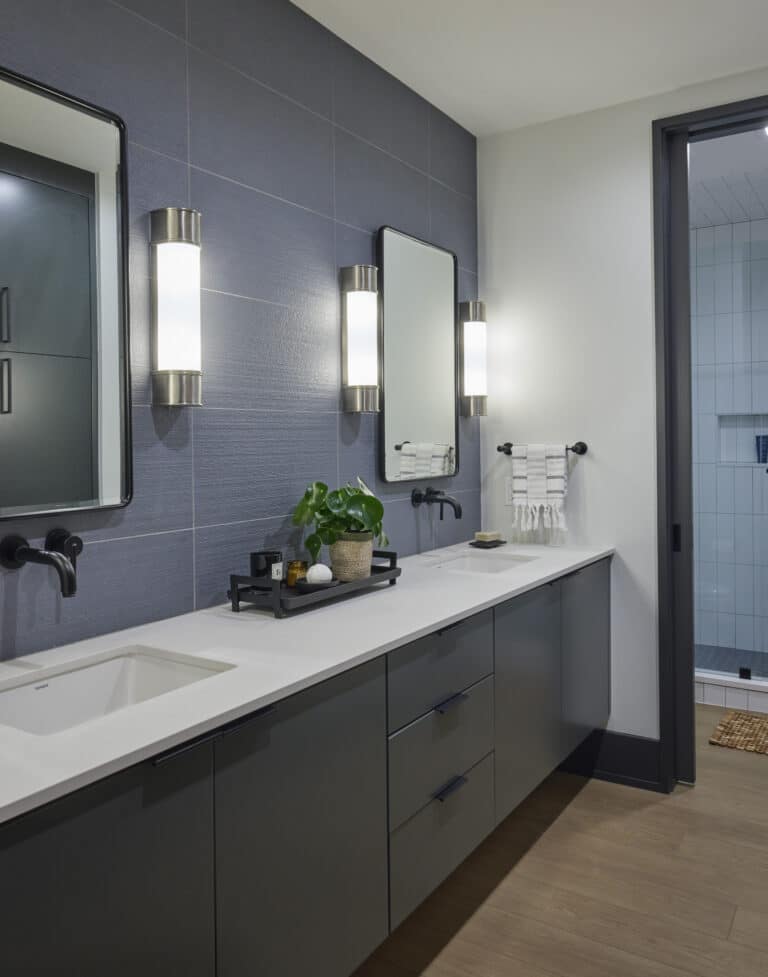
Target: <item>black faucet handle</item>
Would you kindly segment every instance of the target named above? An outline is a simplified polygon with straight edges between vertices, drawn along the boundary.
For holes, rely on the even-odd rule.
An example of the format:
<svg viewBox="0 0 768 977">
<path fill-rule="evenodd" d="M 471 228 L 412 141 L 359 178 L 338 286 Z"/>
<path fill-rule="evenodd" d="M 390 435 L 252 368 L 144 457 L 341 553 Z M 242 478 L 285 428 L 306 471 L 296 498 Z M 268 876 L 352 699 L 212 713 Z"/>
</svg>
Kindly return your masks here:
<svg viewBox="0 0 768 977">
<path fill-rule="evenodd" d="M 28 542 L 25 538 L 18 535 L 8 535 L 0 543 L 0 566 L 10 570 L 20 569 L 24 565 L 24 561 L 18 558 L 17 553 L 21 548 L 28 546 Z"/>
<path fill-rule="evenodd" d="M 68 557 L 72 564 L 73 568 L 76 567 L 77 557 L 82 553 L 84 546 L 83 540 L 78 536 L 70 534 L 68 530 L 58 528 L 52 530 L 47 534 L 45 542 L 45 549 L 52 552 L 58 552 Z"/>
</svg>

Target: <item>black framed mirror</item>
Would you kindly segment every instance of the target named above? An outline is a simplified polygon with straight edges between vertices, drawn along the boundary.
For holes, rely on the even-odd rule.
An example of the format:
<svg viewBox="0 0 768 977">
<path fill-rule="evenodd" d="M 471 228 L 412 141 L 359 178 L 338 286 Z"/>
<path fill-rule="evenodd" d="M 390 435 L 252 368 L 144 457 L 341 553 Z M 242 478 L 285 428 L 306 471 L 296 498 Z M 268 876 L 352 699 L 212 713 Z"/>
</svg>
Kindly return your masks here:
<svg viewBox="0 0 768 977">
<path fill-rule="evenodd" d="M 387 482 L 413 481 L 455 476 L 459 469 L 459 454 L 457 280 L 458 262 L 455 254 L 390 227 L 381 227 L 377 237 L 377 259 L 380 277 L 381 410 L 380 415 L 379 458 L 382 478 Z"/>
<path fill-rule="evenodd" d="M 124 124 L 119 117 L 0 68 L 0 519 L 125 506 L 132 495 L 130 408 L 129 333 L 127 286 L 127 192 Z"/>
</svg>

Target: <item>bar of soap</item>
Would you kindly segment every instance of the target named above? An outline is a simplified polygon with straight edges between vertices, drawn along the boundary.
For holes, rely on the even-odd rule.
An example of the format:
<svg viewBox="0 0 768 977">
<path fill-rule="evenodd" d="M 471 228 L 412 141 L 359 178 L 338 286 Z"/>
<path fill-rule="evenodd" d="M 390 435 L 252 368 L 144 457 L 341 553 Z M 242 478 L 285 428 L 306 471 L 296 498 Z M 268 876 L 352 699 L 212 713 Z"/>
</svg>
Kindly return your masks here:
<svg viewBox="0 0 768 977">
<path fill-rule="evenodd" d="M 307 582 L 311 584 L 330 582 L 332 579 L 332 573 L 329 567 L 321 563 L 319 563 L 310 567 L 307 573 Z"/>
<path fill-rule="evenodd" d="M 500 531 L 479 531 L 474 533 L 475 541 L 482 542 L 490 542 L 498 540 L 502 537 Z"/>
</svg>

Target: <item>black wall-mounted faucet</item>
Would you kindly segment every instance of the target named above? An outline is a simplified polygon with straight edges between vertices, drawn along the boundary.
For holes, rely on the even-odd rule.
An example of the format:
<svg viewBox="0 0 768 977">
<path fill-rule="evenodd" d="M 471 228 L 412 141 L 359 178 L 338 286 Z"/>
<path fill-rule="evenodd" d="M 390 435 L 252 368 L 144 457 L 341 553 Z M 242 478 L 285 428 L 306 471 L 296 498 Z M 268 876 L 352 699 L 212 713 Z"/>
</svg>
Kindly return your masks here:
<svg viewBox="0 0 768 977">
<path fill-rule="evenodd" d="M 451 507 L 456 519 L 462 519 L 462 508 L 460 503 L 454 498 L 447 495 L 441 490 L 428 487 L 425 491 L 418 489 L 413 489 L 411 499 L 412 505 L 416 507 L 424 503 L 431 505 L 437 503 L 440 508 L 440 520 L 444 519 L 444 506 L 447 505 Z"/>
<path fill-rule="evenodd" d="M 77 591 L 76 570 L 77 557 L 83 552 L 83 540 L 62 529 L 55 529 L 48 533 L 43 549 L 32 547 L 25 538 L 15 535 L 6 536 L 0 543 L 0 566 L 10 570 L 19 569 L 27 563 L 34 563 L 52 567 L 58 575 L 62 597 L 73 597 Z"/>
</svg>

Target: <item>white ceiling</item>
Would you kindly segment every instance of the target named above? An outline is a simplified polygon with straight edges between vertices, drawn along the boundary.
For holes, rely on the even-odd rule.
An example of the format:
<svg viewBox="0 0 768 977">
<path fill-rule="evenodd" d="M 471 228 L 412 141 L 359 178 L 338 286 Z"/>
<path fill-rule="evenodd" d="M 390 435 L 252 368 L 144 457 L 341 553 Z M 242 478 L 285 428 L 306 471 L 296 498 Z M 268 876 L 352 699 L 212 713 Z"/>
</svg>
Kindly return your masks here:
<svg viewBox="0 0 768 977">
<path fill-rule="evenodd" d="M 768 8 L 765 0 L 494 0 L 297 0 L 297 5 L 476 134 L 485 135 L 664 92 L 688 85 L 768 65 Z"/>
<path fill-rule="evenodd" d="M 768 134 L 762 129 L 694 143 L 689 148 L 689 205 L 691 227 L 699 227 L 768 218 Z"/>
</svg>

